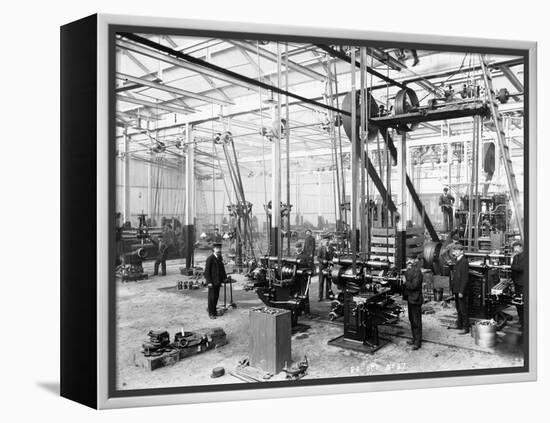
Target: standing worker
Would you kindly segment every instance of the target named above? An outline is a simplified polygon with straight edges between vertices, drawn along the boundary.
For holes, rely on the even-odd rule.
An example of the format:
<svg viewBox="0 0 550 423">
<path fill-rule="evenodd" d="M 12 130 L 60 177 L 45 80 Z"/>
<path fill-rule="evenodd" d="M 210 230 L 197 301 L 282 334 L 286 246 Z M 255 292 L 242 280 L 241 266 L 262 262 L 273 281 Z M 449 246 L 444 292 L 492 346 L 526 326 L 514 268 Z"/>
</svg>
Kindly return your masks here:
<svg viewBox="0 0 550 423">
<path fill-rule="evenodd" d="M 512 246 L 514 255 L 513 256 L 511 266 L 511 277 L 514 284 L 514 288 L 515 296 L 521 296 L 523 302 L 524 273 L 525 263 L 525 258 L 523 242 L 520 240 L 518 240 L 513 242 Z M 523 328 L 524 316 L 524 309 L 523 304 L 516 305 L 518 315 L 519 323 Z"/>
<path fill-rule="evenodd" d="M 456 262 L 454 271 L 454 275 L 451 282 L 451 290 L 455 297 L 455 301 L 457 312 L 457 322 L 456 329 L 460 330 L 459 334 L 463 335 L 469 333 L 469 300 L 468 296 L 469 284 L 469 266 L 467 258 L 464 256 L 463 245 L 457 244 L 453 250 L 453 254 L 456 258 Z"/>
<path fill-rule="evenodd" d="M 227 278 L 227 277 L 221 251 L 221 243 L 215 243 L 213 246 L 213 253 L 207 258 L 204 273 L 208 289 L 208 314 L 211 319 L 215 319 L 217 316 L 217 304 L 219 297 L 219 293 L 221 285 Z"/>
<path fill-rule="evenodd" d="M 306 236 L 304 242 L 304 253 L 310 257 L 313 263 L 315 252 L 316 247 L 315 243 L 315 239 L 312 235 L 312 231 L 308 228 L 305 232 Z"/>
<path fill-rule="evenodd" d="M 159 265 L 161 266 L 161 275 L 166 277 L 166 261 L 168 254 L 175 243 L 175 235 L 170 224 L 167 223 L 164 228 L 161 240 L 157 239 L 151 238 L 151 241 L 156 245 L 158 249 L 158 253 L 154 265 L 154 276 L 158 275 Z"/>
<path fill-rule="evenodd" d="M 448 187 L 444 187 L 443 192 L 439 199 L 439 204 L 443 213 L 444 232 L 448 232 L 452 231 L 453 227 L 453 208 L 455 200 L 453 196 L 449 192 Z"/>
<path fill-rule="evenodd" d="M 327 269 L 334 256 L 334 250 L 333 246 L 329 244 L 329 240 L 324 238 L 321 242 L 321 246 L 318 253 L 319 270 L 318 274 L 319 288 L 319 297 L 318 301 L 322 302 L 325 295 L 325 299 L 329 299 L 332 294 L 331 285 L 331 280 L 323 274 L 323 270 Z"/>
<path fill-rule="evenodd" d="M 412 350 L 417 350 L 421 348 L 422 332 L 422 313 L 421 309 L 423 302 L 422 286 L 423 280 L 423 276 L 419 266 L 418 259 L 408 258 L 406 263 L 405 280 L 405 287 L 404 296 L 407 300 L 408 312 L 408 317 L 410 322 L 412 335 L 412 340 L 406 342 L 407 344 L 412 345 Z"/>
</svg>

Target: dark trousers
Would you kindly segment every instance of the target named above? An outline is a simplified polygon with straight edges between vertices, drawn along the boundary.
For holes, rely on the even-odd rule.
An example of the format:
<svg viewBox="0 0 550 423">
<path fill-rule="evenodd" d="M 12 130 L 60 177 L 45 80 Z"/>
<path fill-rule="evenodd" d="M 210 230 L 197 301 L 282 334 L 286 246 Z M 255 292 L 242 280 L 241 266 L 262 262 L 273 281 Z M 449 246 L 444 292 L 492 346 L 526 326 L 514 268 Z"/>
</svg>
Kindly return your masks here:
<svg viewBox="0 0 550 423">
<path fill-rule="evenodd" d="M 421 346 L 422 334 L 422 321 L 421 304 L 416 304 L 408 303 L 408 317 L 410 322 L 413 340 L 413 344 L 419 347 Z"/>
<path fill-rule="evenodd" d="M 329 278 L 323 274 L 323 270 L 326 268 L 320 266 L 319 271 L 318 277 L 319 283 L 318 291 L 319 293 L 319 300 L 322 300 L 324 296 L 327 299 L 329 299 L 329 295 L 331 292 L 331 283 L 330 278 Z"/>
<path fill-rule="evenodd" d="M 214 287 L 208 289 L 208 311 L 209 315 L 217 315 L 217 305 L 219 297 L 220 287 L 221 286 L 212 286 Z"/>
<path fill-rule="evenodd" d="M 522 305 L 516 305 L 517 312 L 520 326 L 523 326 L 524 318 L 524 306 Z M 521 285 L 514 283 L 514 287 L 515 295 L 519 296 L 523 294 L 523 285 Z"/>
<path fill-rule="evenodd" d="M 453 230 L 453 216 L 452 209 L 444 209 L 443 212 L 443 218 L 444 230 L 445 232 L 449 232 Z"/>
<path fill-rule="evenodd" d="M 162 277 L 166 275 L 166 260 L 168 253 L 168 248 L 165 248 L 163 251 L 159 252 L 159 253 L 154 264 L 154 275 L 158 275 L 159 265 L 161 266 Z"/>
<path fill-rule="evenodd" d="M 455 301 L 457 312 L 457 328 L 462 329 L 469 331 L 469 303 L 467 295 L 463 295 L 463 298 L 459 298 L 458 294 L 455 292 Z"/>
</svg>

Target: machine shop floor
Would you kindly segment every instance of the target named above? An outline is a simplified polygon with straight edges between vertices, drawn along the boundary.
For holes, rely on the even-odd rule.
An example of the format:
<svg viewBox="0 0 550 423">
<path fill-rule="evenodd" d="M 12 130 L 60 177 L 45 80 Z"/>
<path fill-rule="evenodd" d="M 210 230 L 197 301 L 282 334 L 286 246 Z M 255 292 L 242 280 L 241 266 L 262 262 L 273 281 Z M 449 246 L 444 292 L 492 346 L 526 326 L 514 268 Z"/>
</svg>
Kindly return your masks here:
<svg viewBox="0 0 550 423">
<path fill-rule="evenodd" d="M 249 308 L 263 305 L 254 292 L 242 290 L 243 275 L 235 274 L 234 297 L 238 308 L 232 309 L 216 320 L 208 319 L 206 308 L 207 289 L 185 290 L 176 290 L 177 281 L 186 279 L 179 272 L 180 260 L 168 261 L 168 275 L 164 277 L 152 277 L 152 262 L 146 262 L 143 266 L 151 279 L 136 282 L 123 283 L 117 280 L 117 389 L 134 389 L 213 384 L 245 383 L 228 374 L 240 360 L 248 356 L 248 318 Z M 495 350 L 487 350 L 477 346 L 470 335 L 457 335 L 455 331 L 448 330 L 444 322 L 453 318 L 455 311 L 453 305 L 445 309 L 440 303 L 431 302 L 426 305 L 435 309 L 433 314 L 423 315 L 424 341 L 421 350 L 413 351 L 406 343 L 411 333 L 405 312 L 397 326 L 380 328 L 381 336 L 389 340 L 388 344 L 371 355 L 327 345 L 328 341 L 343 333 L 343 325 L 337 321 L 332 322 L 327 319 L 330 301 L 317 302 L 317 277 L 312 282 L 310 298 L 312 315 L 310 320 L 301 316 L 299 322 L 310 326 L 308 330 L 292 335 L 292 360 L 301 360 L 305 354 L 308 358 L 309 366 L 306 378 L 337 377 L 415 372 L 428 372 L 522 366 L 523 356 L 520 348 L 502 344 L 498 344 Z M 222 327 L 227 334 L 228 344 L 220 348 L 187 358 L 171 366 L 151 371 L 136 366 L 134 356 L 138 354 L 148 331 L 152 329 L 166 329 L 172 336 L 183 328 L 191 331 L 207 327 Z M 216 379 L 210 378 L 212 368 L 222 366 L 226 369 L 226 375 Z M 435 282 L 444 288 L 448 282 L 442 278 Z M 204 257 L 197 255 L 196 262 L 200 265 Z M 222 287 L 219 304 L 223 304 L 223 291 Z"/>
</svg>

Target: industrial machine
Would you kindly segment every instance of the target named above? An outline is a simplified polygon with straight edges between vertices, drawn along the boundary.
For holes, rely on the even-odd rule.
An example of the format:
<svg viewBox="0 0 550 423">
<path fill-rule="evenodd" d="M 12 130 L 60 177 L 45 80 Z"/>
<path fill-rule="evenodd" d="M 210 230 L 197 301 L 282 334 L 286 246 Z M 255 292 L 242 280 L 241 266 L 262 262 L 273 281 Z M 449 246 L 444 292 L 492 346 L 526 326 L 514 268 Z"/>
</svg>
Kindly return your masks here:
<svg viewBox="0 0 550 423">
<path fill-rule="evenodd" d="M 396 323 L 402 310 L 393 297 L 396 294 L 402 293 L 403 279 L 401 272 L 387 262 L 382 261 L 357 259 L 355 263 L 355 272 L 352 257 L 340 257 L 333 260 L 332 268 L 326 270 L 326 274 L 340 291 L 336 299 L 332 302 L 329 316 L 332 320 L 339 316 L 344 316 L 344 335 L 329 342 L 341 346 L 342 342 L 348 341 L 361 343 L 372 351 L 374 351 L 382 346 L 378 331 L 378 326 Z"/>
<path fill-rule="evenodd" d="M 291 311 L 291 321 L 293 326 L 297 325 L 298 317 L 305 312 L 309 303 L 309 289 L 311 282 L 311 278 L 314 273 L 314 269 L 307 264 L 302 262 L 299 258 L 281 258 L 280 261 L 277 257 L 263 256 L 259 260 L 255 268 L 250 270 L 247 275 L 249 282 L 244 289 L 249 290 L 254 290 L 263 303 L 270 307 L 285 309 Z"/>
<path fill-rule="evenodd" d="M 470 317 L 486 319 L 494 319 L 500 327 L 506 323 L 507 317 L 503 312 L 508 307 L 523 304 L 523 295 L 515 295 L 513 283 L 511 279 L 510 254 L 504 253 L 487 253 L 464 253 L 469 261 L 470 274 L 469 293 L 469 303 Z"/>
<path fill-rule="evenodd" d="M 147 256 L 147 251 L 143 248 L 139 248 L 134 251 L 122 254 L 121 260 L 122 264 L 118 266 L 117 271 L 121 276 L 123 282 L 136 281 L 146 279 L 148 279 L 148 275 L 144 273 L 143 266 L 143 262 Z"/>
<path fill-rule="evenodd" d="M 508 205 L 509 200 L 506 194 L 484 195 L 477 194 L 470 196 L 466 195 L 460 198 L 460 206 L 455 213 L 459 234 L 465 245 L 471 245 L 474 250 L 483 250 L 488 251 L 502 246 L 505 240 L 504 235 L 510 231 L 511 225 L 512 211 Z"/>
</svg>

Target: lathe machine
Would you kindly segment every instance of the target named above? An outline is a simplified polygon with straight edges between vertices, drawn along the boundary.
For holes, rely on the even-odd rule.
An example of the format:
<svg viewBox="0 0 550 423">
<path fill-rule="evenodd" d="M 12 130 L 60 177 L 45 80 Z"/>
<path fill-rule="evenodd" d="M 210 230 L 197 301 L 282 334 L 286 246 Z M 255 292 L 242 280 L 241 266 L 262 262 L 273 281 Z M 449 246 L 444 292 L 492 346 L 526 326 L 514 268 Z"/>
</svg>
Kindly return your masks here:
<svg viewBox="0 0 550 423">
<path fill-rule="evenodd" d="M 308 310 L 309 302 L 309 290 L 314 269 L 306 263 L 297 258 L 281 258 L 280 261 L 277 257 L 264 256 L 260 258 L 258 263 L 253 263 L 251 269 L 247 275 L 249 282 L 245 287 L 246 291 L 254 289 L 257 294 L 264 304 L 270 307 L 285 309 L 291 311 L 291 321 L 293 326 L 297 325 L 298 317 Z"/>
</svg>

